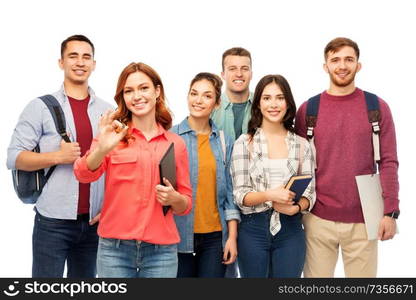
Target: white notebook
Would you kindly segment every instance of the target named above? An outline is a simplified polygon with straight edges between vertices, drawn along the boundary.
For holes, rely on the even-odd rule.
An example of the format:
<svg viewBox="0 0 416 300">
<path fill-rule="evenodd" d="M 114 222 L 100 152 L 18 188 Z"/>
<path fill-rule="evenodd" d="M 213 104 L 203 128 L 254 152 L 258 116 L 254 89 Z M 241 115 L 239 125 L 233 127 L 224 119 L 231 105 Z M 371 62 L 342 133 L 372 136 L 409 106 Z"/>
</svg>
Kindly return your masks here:
<svg viewBox="0 0 416 300">
<path fill-rule="evenodd" d="M 381 187 L 379 174 L 372 174 L 368 175 L 364 175 L 356 176 L 356 181 L 358 188 L 361 204 L 367 232 L 368 240 L 373 240 L 378 238 L 378 231 L 380 222 L 384 215 L 384 202 L 382 196 L 382 191 Z"/>
</svg>

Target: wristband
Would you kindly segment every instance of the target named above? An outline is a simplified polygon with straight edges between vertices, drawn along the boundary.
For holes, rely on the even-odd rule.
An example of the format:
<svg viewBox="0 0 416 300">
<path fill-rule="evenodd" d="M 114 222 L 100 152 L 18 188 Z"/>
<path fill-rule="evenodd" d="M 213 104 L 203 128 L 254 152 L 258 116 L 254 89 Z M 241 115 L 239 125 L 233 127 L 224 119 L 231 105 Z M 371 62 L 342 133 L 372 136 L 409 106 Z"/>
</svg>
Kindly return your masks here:
<svg viewBox="0 0 416 300">
<path fill-rule="evenodd" d="M 299 207 L 299 209 L 298 213 L 300 213 L 302 210 L 302 208 L 300 204 L 298 203 L 293 204 Z"/>
</svg>

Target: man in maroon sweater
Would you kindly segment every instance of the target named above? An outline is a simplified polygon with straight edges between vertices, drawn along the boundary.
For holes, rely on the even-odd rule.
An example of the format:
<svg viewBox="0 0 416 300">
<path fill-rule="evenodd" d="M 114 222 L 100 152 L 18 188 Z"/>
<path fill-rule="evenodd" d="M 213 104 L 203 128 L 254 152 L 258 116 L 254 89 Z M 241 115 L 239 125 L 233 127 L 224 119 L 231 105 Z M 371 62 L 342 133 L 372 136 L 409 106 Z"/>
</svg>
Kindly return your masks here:
<svg viewBox="0 0 416 300">
<path fill-rule="evenodd" d="M 363 91 L 355 87 L 355 75 L 361 68 L 359 61 L 359 49 L 356 43 L 346 38 L 337 38 L 329 42 L 324 51 L 325 57 L 324 70 L 330 75 L 330 88 L 321 94 L 318 117 L 314 133 L 316 152 L 316 189 L 317 199 L 312 212 L 304 217 L 307 245 L 307 251 L 304 272 L 304 277 L 333 277 L 339 251 L 341 247 L 346 277 L 375 277 L 377 272 L 377 240 L 368 240 L 358 191 L 355 179 L 357 175 L 370 174 L 374 172 L 374 162 L 372 140 L 372 130 L 367 115 L 367 108 Z M 398 185 L 398 165 L 394 124 L 389 107 L 383 100 L 379 99 L 381 119 L 380 124 L 380 154 L 379 169 L 384 201 L 384 216 L 379 225 L 378 239 L 383 240 L 392 239 L 396 232 L 396 220 L 399 214 Z M 305 120 L 307 101 L 299 109 L 296 120 L 296 132 L 306 138 L 306 127 Z"/>
</svg>

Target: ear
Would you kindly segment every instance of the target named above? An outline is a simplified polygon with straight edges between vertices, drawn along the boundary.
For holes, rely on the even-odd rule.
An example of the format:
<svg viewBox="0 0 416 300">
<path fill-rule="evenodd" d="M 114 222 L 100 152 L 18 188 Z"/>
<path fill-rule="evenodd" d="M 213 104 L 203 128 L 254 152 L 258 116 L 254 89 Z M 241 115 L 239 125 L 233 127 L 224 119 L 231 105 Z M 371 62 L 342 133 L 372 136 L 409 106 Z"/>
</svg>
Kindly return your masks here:
<svg viewBox="0 0 416 300">
<path fill-rule="evenodd" d="M 221 77 L 224 81 L 225 79 L 225 73 L 223 70 L 221 73 Z"/>
<path fill-rule="evenodd" d="M 157 85 L 155 88 L 156 93 L 156 97 L 157 99 L 160 95 L 160 85 Z"/>
<path fill-rule="evenodd" d="M 61 58 L 59 59 L 58 60 L 58 65 L 61 70 L 65 69 L 63 67 L 63 59 Z"/>
<path fill-rule="evenodd" d="M 358 61 L 357 67 L 357 71 L 355 72 L 359 72 L 361 70 L 362 66 L 363 65 L 359 62 Z"/>
<path fill-rule="evenodd" d="M 326 63 L 324 63 L 323 66 L 324 71 L 327 73 L 329 73 L 328 67 Z"/>
<path fill-rule="evenodd" d="M 94 59 L 93 64 L 91 70 L 92 71 L 94 71 L 96 67 L 96 62 Z"/>
</svg>

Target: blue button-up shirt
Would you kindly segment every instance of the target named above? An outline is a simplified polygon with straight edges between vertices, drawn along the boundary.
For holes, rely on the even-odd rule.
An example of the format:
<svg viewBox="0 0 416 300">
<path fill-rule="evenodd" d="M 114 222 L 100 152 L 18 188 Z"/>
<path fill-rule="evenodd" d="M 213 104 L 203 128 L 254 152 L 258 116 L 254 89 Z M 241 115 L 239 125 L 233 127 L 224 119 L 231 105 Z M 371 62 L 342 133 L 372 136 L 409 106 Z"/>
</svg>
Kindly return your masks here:
<svg viewBox="0 0 416 300">
<path fill-rule="evenodd" d="M 8 169 L 15 169 L 16 158 L 23 151 L 30 151 L 39 143 L 40 152 L 53 152 L 59 150 L 62 138 L 57 132 L 53 118 L 48 108 L 41 99 L 37 98 L 29 103 L 24 109 L 20 116 L 12 136 L 7 155 L 7 165 Z M 74 176 L 72 164 L 57 165 L 43 189 L 36 203 L 36 210 L 42 215 L 48 217 L 62 219 L 76 219 L 77 215 L 79 192 L 79 183 Z M 88 107 L 88 115 L 91 123 L 94 137 L 98 132 L 98 125 L 100 116 L 107 110 L 113 108 L 110 104 L 96 97 L 92 89 L 89 88 L 90 101 Z M 72 141 L 76 141 L 76 130 L 71 107 L 63 86 L 60 90 L 52 94 L 59 102 L 65 115 L 66 123 L 66 129 Z M 91 218 L 95 216 L 100 212 L 103 200 L 104 182 L 104 177 L 98 181 L 90 184 L 90 214 Z"/>
<path fill-rule="evenodd" d="M 210 120 L 212 132 L 209 138 L 211 149 L 214 155 L 216 162 L 216 182 L 217 190 L 216 199 L 221 221 L 223 242 L 223 246 L 228 238 L 228 230 L 227 221 L 234 219 L 240 221 L 240 216 L 239 210 L 233 201 L 233 197 L 231 177 L 229 170 L 232 150 L 233 146 L 232 140 L 225 134 L 225 144 L 226 154 L 224 159 L 221 140 L 219 131 L 213 122 Z M 190 128 L 187 117 L 179 124 L 174 126 L 171 131 L 182 137 L 185 141 L 188 152 L 190 171 L 190 175 L 193 193 L 193 200 L 196 196 L 196 191 L 198 184 L 198 159 L 197 136 L 195 132 Z M 178 246 L 178 251 L 184 253 L 191 253 L 195 250 L 193 249 L 194 225 L 194 206 L 193 204 L 191 213 L 185 216 L 175 216 L 176 224 L 180 233 L 181 240 Z"/>
</svg>

